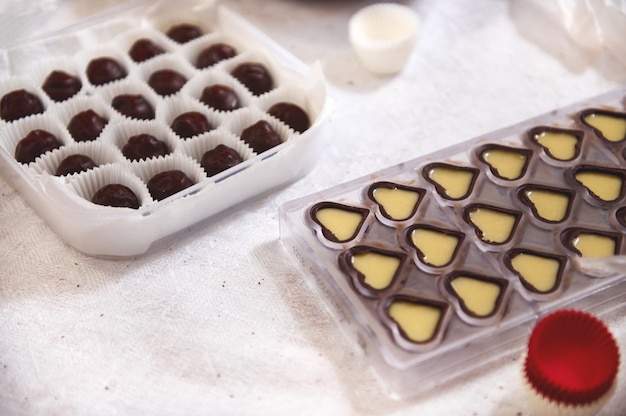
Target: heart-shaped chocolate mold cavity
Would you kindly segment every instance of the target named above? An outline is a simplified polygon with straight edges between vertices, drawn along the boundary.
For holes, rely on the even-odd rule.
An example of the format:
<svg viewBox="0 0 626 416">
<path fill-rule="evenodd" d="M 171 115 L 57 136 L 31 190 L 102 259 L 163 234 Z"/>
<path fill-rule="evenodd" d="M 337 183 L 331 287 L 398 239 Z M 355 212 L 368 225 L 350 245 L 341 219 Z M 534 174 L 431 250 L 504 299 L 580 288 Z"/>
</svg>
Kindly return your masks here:
<svg viewBox="0 0 626 416">
<path fill-rule="evenodd" d="M 620 250 L 622 238 L 621 233 L 594 230 L 582 228 L 568 228 L 561 233 L 560 237 L 562 242 L 565 247 L 582 257 L 587 257 L 596 258 L 609 256 L 618 254 Z"/>
<path fill-rule="evenodd" d="M 393 221 L 403 221 L 412 217 L 416 212 L 419 205 L 422 200 L 425 190 L 420 188 L 416 188 L 389 182 L 378 182 L 371 185 L 368 189 L 367 195 L 370 199 L 379 206 L 381 215 Z"/>
<path fill-rule="evenodd" d="M 417 224 L 408 228 L 405 235 L 408 244 L 416 250 L 418 259 L 423 263 L 429 266 L 438 267 L 443 267 L 448 265 L 453 262 L 465 237 L 464 233 L 443 229 L 428 225 Z"/>
<path fill-rule="evenodd" d="M 575 196 L 575 192 L 567 189 L 562 189 L 543 186 L 539 185 L 529 184 L 519 188 L 517 195 L 521 202 L 530 207 L 535 217 L 545 222 L 554 223 L 558 223 L 562 222 L 569 217 L 573 200 Z"/>
<path fill-rule="evenodd" d="M 570 173 L 574 180 L 587 189 L 590 195 L 602 202 L 612 202 L 622 198 L 624 194 L 624 186 L 625 172 L 621 170 L 604 168 L 595 166 L 584 165 L 572 169 Z"/>
<path fill-rule="evenodd" d="M 446 276 L 445 282 L 445 286 L 450 295 L 454 296 L 458 302 L 462 311 L 470 317 L 484 319 L 496 315 L 502 306 L 505 293 L 509 283 L 506 279 L 486 276 L 469 272 L 457 271 Z"/>
<path fill-rule="evenodd" d="M 513 236 L 518 223 L 521 217 L 521 213 L 517 211 L 501 208 L 480 204 L 470 204 L 463 210 L 463 219 L 474 228 L 478 237 L 483 241 L 490 244 L 504 244 L 510 241 Z"/>
<path fill-rule="evenodd" d="M 582 123 L 592 128 L 598 137 L 610 142 L 620 142 L 626 139 L 626 113 L 622 113 L 597 109 L 590 109 L 584 111 L 579 115 Z"/>
<path fill-rule="evenodd" d="M 542 253 L 531 250 L 515 249 L 507 252 L 504 259 L 507 267 L 516 274 L 524 287 L 531 292 L 541 294 L 546 294 L 554 292 L 558 289 L 561 283 L 566 261 L 566 257 Z"/>
<path fill-rule="evenodd" d="M 547 155 L 553 159 L 561 161 L 569 161 L 579 157 L 582 142 L 584 135 L 583 131 L 575 130 L 561 129 L 552 127 L 540 126 L 529 131 L 528 136 L 531 141 L 539 144 L 543 149 Z"/>
<path fill-rule="evenodd" d="M 472 190 L 479 172 L 476 168 L 465 167 L 443 163 L 432 163 L 423 168 L 422 173 L 425 179 L 434 185 L 437 192 L 444 198 L 452 200 L 461 200 L 467 198 Z"/>
<path fill-rule="evenodd" d="M 381 292 L 393 286 L 395 282 L 399 280 L 406 257 L 406 253 L 391 251 L 369 246 L 355 246 L 348 250 L 341 253 L 338 259 L 338 263 L 340 267 L 347 275 L 351 277 L 354 284 L 361 292 L 368 296 L 375 296 Z"/>
<path fill-rule="evenodd" d="M 431 300 L 401 296 L 395 296 L 388 304 L 386 308 L 386 312 L 388 316 L 398 328 L 401 335 L 410 342 L 419 344 L 428 343 L 435 340 L 443 330 L 443 321 L 449 307 L 445 302 L 436 302 Z"/>
<path fill-rule="evenodd" d="M 357 207 L 331 202 L 320 202 L 311 208 L 309 214 L 311 219 L 320 226 L 322 234 L 328 241 L 336 243 L 344 243 L 355 239 L 361 230 L 369 211 L 364 208 Z"/>
<path fill-rule="evenodd" d="M 485 145 L 478 149 L 478 159 L 488 165 L 492 174 L 499 178 L 506 180 L 516 180 L 524 176 L 527 170 L 532 153 L 529 149 L 521 149 L 498 145 Z"/>
</svg>

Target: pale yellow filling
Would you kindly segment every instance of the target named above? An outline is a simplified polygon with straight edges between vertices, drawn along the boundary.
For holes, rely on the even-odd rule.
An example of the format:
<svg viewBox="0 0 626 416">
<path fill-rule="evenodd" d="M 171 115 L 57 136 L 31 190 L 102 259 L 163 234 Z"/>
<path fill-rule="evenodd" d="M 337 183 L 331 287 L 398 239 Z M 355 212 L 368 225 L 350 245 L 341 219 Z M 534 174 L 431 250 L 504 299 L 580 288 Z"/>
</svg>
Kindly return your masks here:
<svg viewBox="0 0 626 416">
<path fill-rule="evenodd" d="M 452 287 L 467 309 L 478 316 L 486 316 L 494 312 L 501 290 L 500 286 L 494 283 L 479 280 L 469 277 L 465 277 L 461 276 L 454 279 L 451 283 Z"/>
<path fill-rule="evenodd" d="M 355 235 L 364 216 L 358 213 L 337 208 L 323 208 L 317 211 L 316 216 L 321 225 L 331 232 L 337 239 L 339 241 L 346 241 L 350 239 Z"/>
<path fill-rule="evenodd" d="M 471 186 L 474 176 L 473 172 L 466 170 L 453 169 L 442 167 L 438 167 L 430 170 L 429 173 L 429 178 L 441 185 L 445 191 L 447 196 L 453 199 L 460 199 L 467 195 Z"/>
<path fill-rule="evenodd" d="M 484 160 L 497 171 L 498 175 L 506 179 L 513 180 L 520 178 L 522 175 L 527 162 L 527 157 L 522 153 L 498 149 L 489 149 L 482 153 Z"/>
<path fill-rule="evenodd" d="M 378 253 L 369 252 L 369 253 L 356 254 L 352 258 L 352 266 L 364 276 L 364 282 L 368 285 L 375 289 L 380 290 L 387 288 L 391 283 L 398 270 L 401 262 L 399 258 Z"/>
<path fill-rule="evenodd" d="M 557 282 L 560 264 L 556 259 L 544 257 L 526 253 L 521 253 L 512 258 L 511 263 L 514 269 L 519 273 L 521 277 L 540 292 L 548 292 L 554 288 Z"/>
<path fill-rule="evenodd" d="M 582 257 L 591 257 L 596 258 L 601 257 L 610 256 L 615 254 L 615 242 L 613 239 L 606 236 L 588 233 L 581 233 L 572 241 L 572 245 L 580 252 Z"/>
<path fill-rule="evenodd" d="M 427 264 L 438 267 L 446 265 L 451 261 L 457 247 L 459 240 L 457 236 L 452 235 L 437 231 L 428 229 L 418 228 L 411 233 L 411 239 L 416 248 L 420 250 L 423 254 L 423 261 Z"/>
<path fill-rule="evenodd" d="M 599 198 L 605 201 L 613 201 L 619 198 L 621 194 L 622 184 L 622 178 L 617 175 L 607 173 L 593 172 L 579 172 L 575 174 L 576 181 L 577 180 Z"/>
<path fill-rule="evenodd" d="M 549 221 L 560 221 L 564 219 L 567 214 L 567 210 L 569 205 L 569 198 L 566 194 L 544 190 L 535 189 L 531 190 L 527 190 L 525 194 L 535 207 L 538 216 Z"/>
<path fill-rule="evenodd" d="M 396 188 L 378 187 L 373 192 L 374 199 L 381 206 L 391 219 L 398 221 L 407 219 L 412 215 L 420 197 L 419 193 L 409 190 Z"/>
<path fill-rule="evenodd" d="M 577 136 L 567 133 L 543 132 L 535 137 L 539 144 L 548 150 L 552 157 L 559 160 L 572 160 L 576 155 L 576 147 L 578 140 Z"/>
<path fill-rule="evenodd" d="M 470 212 L 469 216 L 472 223 L 481 231 L 483 240 L 492 243 L 502 243 L 508 240 L 514 228 L 516 220 L 513 215 L 485 208 L 478 208 Z"/>
<path fill-rule="evenodd" d="M 618 142 L 624 140 L 626 137 L 626 119 L 607 115 L 597 114 L 590 114 L 584 118 L 585 122 L 601 132 L 603 137 L 612 142 Z"/>
<path fill-rule="evenodd" d="M 435 336 L 441 317 L 441 311 L 439 308 L 427 305 L 423 305 L 404 301 L 396 301 L 389 307 L 389 315 L 402 329 L 410 340 L 417 342 L 427 342 Z"/>
</svg>

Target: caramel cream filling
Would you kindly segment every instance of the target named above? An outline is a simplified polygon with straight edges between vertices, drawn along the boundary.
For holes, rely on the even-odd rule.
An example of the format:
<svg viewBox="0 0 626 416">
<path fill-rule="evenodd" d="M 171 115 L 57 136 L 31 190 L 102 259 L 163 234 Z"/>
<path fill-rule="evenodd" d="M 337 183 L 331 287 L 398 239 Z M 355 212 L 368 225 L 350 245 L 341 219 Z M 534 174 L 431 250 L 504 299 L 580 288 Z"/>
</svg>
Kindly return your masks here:
<svg viewBox="0 0 626 416">
<path fill-rule="evenodd" d="M 543 292 L 547 292 L 553 289 L 557 283 L 558 276 L 560 265 L 559 261 L 555 259 L 526 253 L 520 253 L 511 259 L 511 263 L 513 267 L 525 281 L 531 285 L 538 291 Z"/>
<path fill-rule="evenodd" d="M 363 218 L 363 216 L 359 213 L 358 213 L 337 208 L 323 208 L 317 211 L 316 216 L 317 220 L 329 231 L 336 237 L 338 241 L 346 241 L 352 238 L 357 232 Z"/>
<path fill-rule="evenodd" d="M 466 196 L 470 189 L 475 174 L 471 171 L 463 169 L 454 169 L 442 167 L 437 167 L 430 170 L 428 174 L 429 178 L 442 186 L 447 196 L 453 199 L 460 199 Z"/>
<path fill-rule="evenodd" d="M 503 243 L 509 239 L 515 225 L 516 219 L 513 215 L 486 208 L 477 208 L 470 212 L 469 217 L 471 221 L 481 232 L 481 238 L 485 241 L 491 243 Z"/>
<path fill-rule="evenodd" d="M 459 242 L 459 237 L 434 230 L 421 228 L 418 228 L 412 231 L 411 236 L 412 241 L 415 246 L 423 255 L 422 261 L 427 264 L 438 267 L 448 264 L 452 259 Z"/>
<path fill-rule="evenodd" d="M 599 198 L 605 201 L 614 201 L 620 197 L 622 188 L 622 178 L 618 175 L 608 173 L 584 171 L 582 171 L 575 174 L 576 181 L 578 181 L 595 195 Z"/>
<path fill-rule="evenodd" d="M 612 142 L 618 142 L 626 139 L 626 119 L 623 118 L 600 114 L 589 114 L 584 119 L 586 123 L 601 132 L 603 137 Z"/>
<path fill-rule="evenodd" d="M 352 266 L 364 276 L 364 282 L 371 287 L 375 289 L 380 290 L 387 288 L 391 283 L 398 270 L 401 262 L 399 258 L 378 253 L 370 252 L 353 255 L 352 259 Z"/>
<path fill-rule="evenodd" d="M 540 134 L 535 137 L 538 143 L 543 147 L 548 150 L 552 157 L 559 160 L 572 160 L 576 155 L 576 147 L 579 139 L 574 135 L 567 133 L 560 133 L 547 131 Z"/>
<path fill-rule="evenodd" d="M 616 247 L 615 242 L 612 238 L 601 235 L 589 233 L 582 233 L 572 240 L 572 244 L 581 254 L 582 257 L 591 257 L 596 258 L 614 255 Z"/>
<path fill-rule="evenodd" d="M 558 222 L 563 220 L 567 214 L 567 210 L 569 205 L 569 197 L 564 194 L 546 190 L 530 189 L 525 191 L 526 197 L 532 202 L 539 217 L 546 220 Z"/>
<path fill-rule="evenodd" d="M 389 308 L 389 315 L 399 326 L 404 332 L 409 339 L 415 342 L 426 342 L 432 339 L 435 335 L 441 318 L 442 312 L 439 308 L 432 306 L 403 301 L 395 301 Z"/>
<path fill-rule="evenodd" d="M 491 167 L 495 169 L 500 177 L 510 180 L 515 180 L 521 177 L 527 162 L 527 156 L 521 153 L 494 148 L 487 150 L 482 153 L 483 158 Z"/>
<path fill-rule="evenodd" d="M 498 284 L 468 277 L 461 276 L 452 280 L 451 285 L 454 290 L 467 309 L 477 316 L 488 316 L 495 310 L 501 289 Z"/>
<path fill-rule="evenodd" d="M 410 190 L 395 188 L 379 187 L 373 190 L 374 199 L 384 210 L 391 219 L 398 221 L 407 219 L 412 215 L 420 197 L 419 193 Z"/>
</svg>

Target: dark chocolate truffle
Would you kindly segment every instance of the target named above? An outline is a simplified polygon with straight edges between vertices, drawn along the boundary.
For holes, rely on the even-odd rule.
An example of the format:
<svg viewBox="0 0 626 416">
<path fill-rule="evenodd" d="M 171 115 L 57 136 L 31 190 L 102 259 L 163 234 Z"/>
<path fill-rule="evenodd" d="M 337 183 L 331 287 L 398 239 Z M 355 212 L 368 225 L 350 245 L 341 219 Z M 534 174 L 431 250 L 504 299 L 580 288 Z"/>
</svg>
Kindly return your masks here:
<svg viewBox="0 0 626 416">
<path fill-rule="evenodd" d="M 96 139 L 100 134 L 108 122 L 108 119 L 102 117 L 91 109 L 89 109 L 78 113 L 72 117 L 67 126 L 70 133 L 76 141 L 91 141 Z"/>
<path fill-rule="evenodd" d="M 40 99 L 35 95 L 23 89 L 18 89 L 5 94 L 0 101 L 0 117 L 4 120 L 9 121 L 13 121 L 30 115 L 44 113 L 44 107 Z"/>
<path fill-rule="evenodd" d="M 218 43 L 210 46 L 202 50 L 199 54 L 196 61 L 196 67 L 200 69 L 206 68 L 211 66 L 223 60 L 231 58 L 237 55 L 236 49 L 229 45 L 224 43 Z"/>
<path fill-rule="evenodd" d="M 171 27 L 166 33 L 169 38 L 181 44 L 186 43 L 203 35 L 202 30 L 198 26 L 191 24 L 186 23 L 182 23 Z"/>
<path fill-rule="evenodd" d="M 154 176 L 148 181 L 147 186 L 150 193 L 155 200 L 159 201 L 164 199 L 193 185 L 193 183 L 185 173 L 179 170 L 172 170 L 159 173 Z"/>
<path fill-rule="evenodd" d="M 118 112 L 130 118 L 143 119 L 155 119 L 155 114 L 154 109 L 150 103 L 141 95 L 122 94 L 114 97 L 111 104 Z"/>
<path fill-rule="evenodd" d="M 145 38 L 136 40 L 129 50 L 129 55 L 134 62 L 140 63 L 159 55 L 165 53 L 165 50 L 150 40 Z"/>
<path fill-rule="evenodd" d="M 204 153 L 201 160 L 201 165 L 209 176 L 213 176 L 225 170 L 243 162 L 243 158 L 233 149 L 220 143 L 217 147 Z"/>
<path fill-rule="evenodd" d="M 115 207 L 125 207 L 134 209 L 138 209 L 140 205 L 138 198 L 130 188 L 120 184 L 109 184 L 100 188 L 94 195 L 92 199 L 92 202 L 99 205 Z"/>
<path fill-rule="evenodd" d="M 239 81 L 255 95 L 260 95 L 273 89 L 273 78 L 263 64 L 248 62 L 239 65 L 232 71 L 231 75 Z"/>
<path fill-rule="evenodd" d="M 89 157 L 85 155 L 81 154 L 74 154 L 69 156 L 68 156 L 61 162 L 57 168 L 55 175 L 58 176 L 63 176 L 82 172 L 97 167 L 96 163 Z"/>
<path fill-rule="evenodd" d="M 171 125 L 172 130 L 181 138 L 189 138 L 212 130 L 213 127 L 204 114 L 194 111 L 186 112 L 179 115 L 174 119 Z"/>
<path fill-rule="evenodd" d="M 52 134 L 45 130 L 37 129 L 30 132 L 18 142 L 15 151 L 15 157 L 18 162 L 26 164 L 34 161 L 38 157 L 47 152 L 61 147 L 62 143 Z"/>
<path fill-rule="evenodd" d="M 125 157 L 131 160 L 139 160 L 166 155 L 170 152 L 166 144 L 149 134 L 139 134 L 129 138 L 128 142 L 122 147 L 122 152 Z"/>
<path fill-rule="evenodd" d="M 79 78 L 62 71 L 54 70 L 48 75 L 43 84 L 42 88 L 51 99 L 58 102 L 63 101 L 77 94 L 82 89 L 82 83 Z"/>
<path fill-rule="evenodd" d="M 116 80 L 122 79 L 127 76 L 127 71 L 119 62 L 112 58 L 108 57 L 101 57 L 93 59 L 89 62 L 86 71 L 89 81 L 94 85 L 100 86 Z"/>
<path fill-rule="evenodd" d="M 161 96 L 168 96 L 176 93 L 184 86 L 188 79 L 183 75 L 176 71 L 168 69 L 164 69 L 162 70 L 158 70 L 151 74 L 148 80 L 148 84 Z"/>
<path fill-rule="evenodd" d="M 241 139 L 245 142 L 257 153 L 261 153 L 274 147 L 282 143 L 280 136 L 279 136 L 268 122 L 264 120 L 260 120 L 243 130 L 241 134 Z"/>
<path fill-rule="evenodd" d="M 281 102 L 273 105 L 269 108 L 268 113 L 269 114 L 277 118 L 286 124 L 294 130 L 301 133 L 307 130 L 310 126 L 310 121 L 306 112 L 300 107 L 294 104 L 286 102 Z"/>
<path fill-rule="evenodd" d="M 206 105 L 217 110 L 226 111 L 231 111 L 240 108 L 240 104 L 238 96 L 230 87 L 219 84 L 215 84 L 204 88 L 200 98 L 200 101 Z"/>
</svg>

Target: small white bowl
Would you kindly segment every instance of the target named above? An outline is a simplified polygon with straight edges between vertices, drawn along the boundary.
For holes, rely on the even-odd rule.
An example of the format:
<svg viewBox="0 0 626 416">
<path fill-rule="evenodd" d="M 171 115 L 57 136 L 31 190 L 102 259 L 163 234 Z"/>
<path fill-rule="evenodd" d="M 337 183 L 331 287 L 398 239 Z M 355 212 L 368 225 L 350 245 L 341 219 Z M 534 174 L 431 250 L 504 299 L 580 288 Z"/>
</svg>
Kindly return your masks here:
<svg viewBox="0 0 626 416">
<path fill-rule="evenodd" d="M 416 12 L 409 7 L 393 3 L 378 3 L 366 7 L 360 10 L 352 16 L 349 22 L 349 33 L 350 41 L 357 55 L 364 66 L 373 73 L 380 74 L 391 74 L 399 72 L 405 65 L 409 58 L 417 40 L 420 26 L 420 20 Z"/>
</svg>

